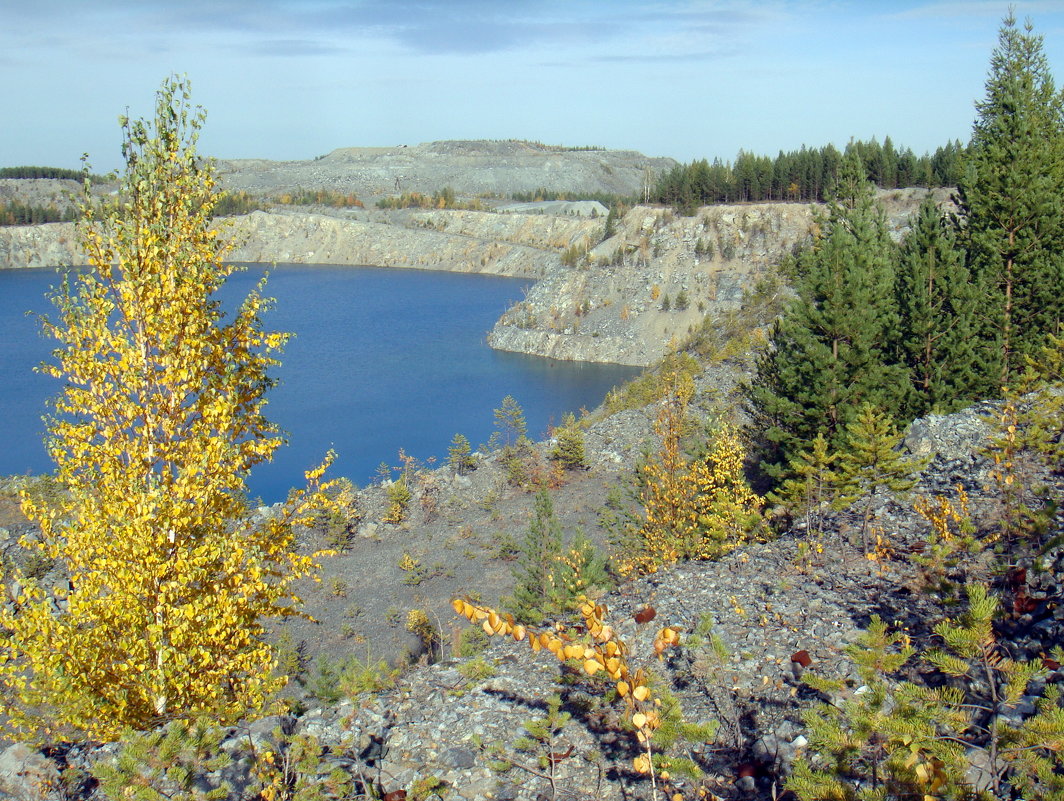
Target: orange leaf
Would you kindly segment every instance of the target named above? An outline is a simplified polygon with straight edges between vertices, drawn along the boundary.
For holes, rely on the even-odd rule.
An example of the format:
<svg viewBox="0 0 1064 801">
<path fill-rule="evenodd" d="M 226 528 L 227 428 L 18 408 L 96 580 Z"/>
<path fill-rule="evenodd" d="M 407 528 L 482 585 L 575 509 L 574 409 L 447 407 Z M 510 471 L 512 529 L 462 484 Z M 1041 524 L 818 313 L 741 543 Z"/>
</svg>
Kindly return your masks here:
<svg viewBox="0 0 1064 801">
<path fill-rule="evenodd" d="M 641 610 L 637 611 L 634 615 L 635 621 L 639 624 L 645 624 L 653 620 L 656 616 L 657 612 L 653 607 L 648 606 Z"/>
</svg>

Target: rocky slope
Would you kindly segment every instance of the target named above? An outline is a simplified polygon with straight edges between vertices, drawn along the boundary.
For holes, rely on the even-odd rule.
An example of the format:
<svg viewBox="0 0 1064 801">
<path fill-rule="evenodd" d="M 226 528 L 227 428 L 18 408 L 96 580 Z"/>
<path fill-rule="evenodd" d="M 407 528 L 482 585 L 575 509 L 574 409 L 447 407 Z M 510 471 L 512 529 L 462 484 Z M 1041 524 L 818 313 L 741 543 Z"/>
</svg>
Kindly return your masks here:
<svg viewBox="0 0 1064 801">
<path fill-rule="evenodd" d="M 298 189 L 322 189 L 355 194 L 364 199 L 411 191 L 429 194 L 450 186 L 458 195 L 507 197 L 516 192 L 532 192 L 539 188 L 560 192 L 599 192 L 626 195 L 640 195 L 646 182 L 677 163 L 670 158 L 651 158 L 632 151 L 570 149 L 517 140 L 481 141 L 444 141 L 408 146 L 339 149 L 313 160 L 280 162 L 252 159 L 217 162 L 224 187 L 263 196 Z"/>
<path fill-rule="evenodd" d="M 75 199 L 80 196 L 82 186 L 78 181 L 63 179 L 20 179 L 0 178 L 0 204 L 15 202 L 31 205 L 55 208 L 59 210 L 65 210 L 73 207 Z"/>
<path fill-rule="evenodd" d="M 740 305 L 745 290 L 770 271 L 782 255 L 809 237 L 815 208 L 804 204 L 756 204 L 745 206 L 719 206 L 704 208 L 695 217 L 677 217 L 666 209 L 639 206 L 631 210 L 618 225 L 616 234 L 603 242 L 585 242 L 586 252 L 575 267 L 559 266 L 532 288 L 525 298 L 503 314 L 487 339 L 492 347 L 561 359 L 614 362 L 642 366 L 652 365 L 684 339 L 705 318 Z"/>
<path fill-rule="evenodd" d="M 358 212 L 341 217 L 334 214 L 293 211 L 258 212 L 221 221 L 221 231 L 236 244 L 230 256 L 234 261 L 338 264 L 451 270 L 539 278 L 558 266 L 559 251 L 575 240 L 583 241 L 602 228 L 602 222 L 588 217 L 476 212 Z M 85 263 L 85 256 L 78 250 L 73 223 L 57 223 L 44 225 L 0 227 L 0 268 L 39 267 Z"/>
<path fill-rule="evenodd" d="M 655 363 L 699 326 L 740 305 L 744 292 L 773 270 L 780 257 L 810 238 L 818 207 L 810 204 L 772 203 L 705 207 L 692 217 L 678 217 L 666 208 L 636 206 L 617 222 L 614 234 L 603 242 L 605 208 L 584 202 L 556 202 L 544 204 L 517 204 L 494 211 L 335 209 L 259 211 L 221 223 L 223 232 L 236 244 L 231 256 L 234 261 L 339 264 L 454 270 L 540 279 L 524 300 L 510 308 L 495 325 L 487 341 L 494 348 L 560 359 L 646 366 Z M 71 223 L 0 228 L 0 267 L 36 267 L 83 263 Z M 893 234 L 899 238 L 925 190 L 895 190 L 879 193 Z M 948 191 L 936 190 L 939 201 L 947 203 Z"/>
<path fill-rule="evenodd" d="M 641 366 L 654 364 L 704 322 L 740 305 L 745 292 L 773 270 L 780 258 L 810 238 L 819 206 L 812 204 L 766 203 L 702 207 L 693 217 L 678 217 L 666 208 L 636 206 L 618 223 L 616 234 L 603 242 L 578 241 L 587 249 L 573 268 L 560 264 L 500 318 L 489 336 L 490 346 L 500 349 L 570 360 L 613 362 Z M 907 228 L 908 217 L 918 205 L 925 190 L 894 190 L 878 194 L 893 236 L 899 239 Z M 934 190 L 939 203 L 948 203 L 947 190 Z"/>
<path fill-rule="evenodd" d="M 404 525 L 380 525 L 385 489 L 372 486 L 359 495 L 362 517 L 349 550 L 327 561 L 324 583 L 307 589 L 308 611 L 321 622 L 293 629 L 305 655 L 380 655 L 389 630 L 400 634 L 408 608 L 425 608 L 443 636 L 439 662 L 408 669 L 394 685 L 337 702 L 323 701 L 309 689 L 327 690 L 328 682 L 312 682 L 313 660 L 307 669 L 306 690 L 297 686 L 295 712 L 227 730 L 221 747 L 234 758 L 230 767 L 201 774 L 201 789 L 229 781 L 234 799 L 250 784 L 253 753 L 294 734 L 313 736 L 327 749 L 309 776 L 325 785 L 329 773 L 338 769 L 389 792 L 437 782 L 455 799 L 533 801 L 552 796 L 548 778 L 515 768 L 500 773 L 490 767 L 496 747 L 534 768 L 536 761 L 513 750 L 524 722 L 545 714 L 545 698 L 559 693 L 572 719 L 555 735 L 556 781 L 563 799 L 649 799 L 650 785 L 629 768 L 639 749 L 599 686 L 521 643 L 491 641 L 474 657 L 457 658 L 451 650 L 464 623 L 455 622 L 445 601 L 454 594 L 475 593 L 491 604 L 509 590 L 511 565 L 498 547 L 504 535 L 518 536 L 527 525 L 531 496 L 506 484 L 500 463 L 487 458 L 471 476 L 457 476 L 445 467 L 421 478 L 410 520 Z M 804 533 L 799 526 L 772 541 L 748 543 L 718 562 L 688 563 L 623 585 L 603 599 L 635 662 L 649 664 L 692 721 L 719 720 L 714 739 L 692 743 L 686 752 L 707 772 L 702 787 L 716 798 L 777 798 L 792 759 L 804 749 L 808 733 L 800 713 L 823 698 L 801 683 L 792 655 L 805 650 L 815 674 L 845 679 L 848 687 L 835 701 L 860 692 L 861 681 L 843 650 L 876 613 L 905 630 L 921 648 L 929 645 L 931 624 L 958 611 L 926 591 L 923 569 L 915 560 L 924 544 L 928 525 L 905 503 L 883 500 L 875 507 L 876 523 L 889 533 L 893 552 L 875 565 L 861 556 L 852 517 L 842 513 L 829 523 L 822 555 L 802 549 Z M 999 509 L 987 479 L 991 463 L 977 452 L 986 442 L 985 405 L 958 414 L 916 421 L 906 440 L 909 450 L 932 458 L 914 493 L 928 497 L 965 485 L 977 520 L 992 522 Z M 553 496 L 567 532 L 582 518 L 596 538 L 594 513 L 603 492 L 632 462 L 649 430 L 653 408 L 601 419 L 587 430 L 590 470 L 575 474 Z M 1041 570 L 1030 569 L 1025 590 L 1039 603 L 1025 613 L 1009 612 L 1000 628 L 1014 657 L 1037 658 L 1064 638 L 1064 546 L 1040 556 Z M 81 770 L 116 753 L 113 745 L 39 751 L 17 744 L 0 755 L 0 791 L 14 798 L 82 798 L 70 773 L 63 789 L 37 794 L 32 782 L 58 781 L 61 770 Z M 716 654 L 705 643 L 670 652 L 664 663 L 648 658 L 653 630 L 666 623 L 678 627 L 686 640 L 701 622 L 720 638 L 728 653 Z M 709 373 L 699 380 L 699 403 L 730 403 L 728 398 L 710 400 L 711 388 L 728 382 Z M 416 582 L 397 563 L 407 552 L 427 568 Z M 638 624 L 632 614 L 650 605 L 658 611 L 653 624 Z M 1064 682 L 1064 672 L 1050 668 L 1043 681 Z M 695 785 L 679 778 L 677 788 L 694 798 Z M 9 552 L 14 529 L 3 541 Z"/>
</svg>

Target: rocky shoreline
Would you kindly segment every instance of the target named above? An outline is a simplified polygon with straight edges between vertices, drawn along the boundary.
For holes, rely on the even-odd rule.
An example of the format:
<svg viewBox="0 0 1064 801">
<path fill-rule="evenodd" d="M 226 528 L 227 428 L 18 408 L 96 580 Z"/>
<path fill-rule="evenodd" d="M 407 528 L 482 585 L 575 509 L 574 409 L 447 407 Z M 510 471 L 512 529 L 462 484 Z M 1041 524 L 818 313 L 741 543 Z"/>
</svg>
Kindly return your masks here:
<svg viewBox="0 0 1064 801">
<path fill-rule="evenodd" d="M 281 206 L 219 221 L 222 235 L 235 245 L 230 258 L 242 262 L 349 265 L 442 270 L 526 278 L 537 281 L 525 298 L 506 311 L 494 326 L 487 341 L 493 348 L 558 359 L 649 366 L 676 348 L 705 322 L 709 324 L 741 304 L 744 293 L 773 272 L 780 258 L 808 239 L 816 224 L 817 204 L 765 203 L 704 207 L 688 218 L 661 207 L 635 206 L 606 231 L 605 207 L 589 201 L 556 201 L 536 204 L 498 204 L 494 211 L 302 207 Z M 73 223 L 57 223 L 0 228 L 0 269 L 82 264 Z M 882 191 L 879 196 L 893 234 L 900 238 L 926 189 Z M 287 168 L 254 163 L 226 173 L 226 182 L 261 192 Z M 342 177 L 346 156 L 337 152 L 335 165 L 301 161 L 293 176 L 309 170 Z M 25 182 L 25 191 L 46 199 L 70 187 L 49 187 L 47 181 Z M 946 190 L 935 190 L 940 203 L 949 202 Z"/>
</svg>

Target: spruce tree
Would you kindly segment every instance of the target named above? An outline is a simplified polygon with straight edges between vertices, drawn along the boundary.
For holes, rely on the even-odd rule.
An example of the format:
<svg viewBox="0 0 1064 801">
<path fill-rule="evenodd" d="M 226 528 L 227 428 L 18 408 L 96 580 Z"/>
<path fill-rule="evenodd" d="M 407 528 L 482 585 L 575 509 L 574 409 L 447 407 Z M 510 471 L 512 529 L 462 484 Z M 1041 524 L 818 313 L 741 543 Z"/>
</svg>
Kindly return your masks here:
<svg viewBox="0 0 1064 801">
<path fill-rule="evenodd" d="M 563 426 L 556 431 L 556 443 L 550 454 L 550 458 L 558 462 L 564 469 L 586 469 L 588 465 L 586 459 L 584 433 L 571 412 L 564 417 Z"/>
<path fill-rule="evenodd" d="M 978 397 L 985 384 L 986 373 L 973 341 L 977 298 L 954 228 L 947 222 L 929 192 L 913 219 L 910 232 L 902 245 L 898 263 L 897 288 L 901 327 L 898 356 L 909 368 L 913 391 L 906 412 L 908 417 L 921 416 L 929 411 L 948 412 Z"/>
<path fill-rule="evenodd" d="M 1024 357 L 1033 355 L 1064 318 L 1064 101 L 1056 90 L 1042 46 L 1042 37 L 1034 34 L 1029 22 L 1021 32 L 1011 12 L 1000 29 L 997 49 L 993 52 L 984 100 L 977 103 L 977 118 L 959 190 L 960 218 L 966 237 L 971 269 L 986 297 L 981 343 L 991 375 L 985 389 L 997 393 L 1022 366 Z"/>
<path fill-rule="evenodd" d="M 541 489 L 535 497 L 533 517 L 521 548 L 521 555 L 515 569 L 516 582 L 512 596 L 504 600 L 504 605 L 521 622 L 536 624 L 541 622 L 549 606 L 554 590 L 554 572 L 561 553 L 563 544 L 560 524 L 555 515 L 552 501 L 547 489 Z"/>
<path fill-rule="evenodd" d="M 855 151 L 844 159 L 826 217 L 819 221 L 819 237 L 798 258 L 796 296 L 773 331 L 770 346 L 760 360 L 757 377 L 748 394 L 763 449 L 763 468 L 774 478 L 785 476 L 789 459 L 821 432 L 832 446 L 837 446 L 843 427 L 854 418 L 861 403 L 868 402 L 893 411 L 901 406 L 909 388 L 906 370 L 894 360 L 892 352 L 898 337 L 899 313 L 893 290 L 896 250 L 890 238 L 882 210 L 876 205 L 871 185 L 863 178 L 863 166 Z"/>
</svg>

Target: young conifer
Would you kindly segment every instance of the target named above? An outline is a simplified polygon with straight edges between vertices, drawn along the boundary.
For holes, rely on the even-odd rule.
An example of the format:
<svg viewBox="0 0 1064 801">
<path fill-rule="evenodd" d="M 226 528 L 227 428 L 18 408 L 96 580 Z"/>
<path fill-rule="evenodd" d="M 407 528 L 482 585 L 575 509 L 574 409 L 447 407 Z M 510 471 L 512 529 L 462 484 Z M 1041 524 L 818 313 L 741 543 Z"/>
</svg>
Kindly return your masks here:
<svg viewBox="0 0 1064 801">
<path fill-rule="evenodd" d="M 542 488 L 535 497 L 533 517 L 521 548 L 521 554 L 515 569 L 516 582 L 512 596 L 505 600 L 505 606 L 522 622 L 538 624 L 548 611 L 554 590 L 554 574 L 562 549 L 562 533 L 560 523 L 555 515 L 550 493 Z"/>
<path fill-rule="evenodd" d="M 460 433 L 456 433 L 448 449 L 448 465 L 460 475 L 464 475 L 474 470 L 477 464 L 476 459 L 472 454 L 471 446 L 467 437 Z"/>
<path fill-rule="evenodd" d="M 1064 745 L 1064 710 L 1060 686 L 1046 685 L 1030 711 L 1021 714 L 1016 706 L 1045 671 L 1042 661 L 1024 662 L 1011 659 L 997 641 L 993 626 L 1000 604 L 981 584 L 968 585 L 966 611 L 958 620 L 945 620 L 933 628 L 942 646 L 923 653 L 921 662 L 940 674 L 926 684 L 896 680 L 896 674 L 916 653 L 905 633 L 888 634 L 886 625 L 877 615 L 859 641 L 846 650 L 855 663 L 865 691 L 835 705 L 824 704 L 806 715 L 812 755 L 800 757 L 786 786 L 804 801 L 824 799 L 900 798 L 993 799 L 1017 797 L 1058 801 L 1064 800 L 1064 770 L 1058 757 Z M 805 682 L 822 692 L 841 693 L 844 683 L 806 674 Z M 1054 649 L 1055 659 L 1064 658 L 1060 646 Z"/>
<path fill-rule="evenodd" d="M 566 469 L 583 469 L 587 467 L 585 451 L 585 443 L 582 429 L 578 425 L 574 415 L 570 412 L 565 418 L 562 427 L 557 430 L 555 448 L 551 451 L 550 458 L 558 462 Z"/>
<path fill-rule="evenodd" d="M 899 452 L 902 436 L 896 429 L 891 418 L 866 403 L 860 409 L 855 419 L 848 424 L 845 431 L 837 468 L 840 493 L 837 505 L 862 504 L 862 523 L 861 532 L 863 553 L 869 554 L 868 538 L 874 500 L 881 492 L 893 495 L 910 490 L 917 483 L 915 474 L 925 465 L 919 460 L 906 458 Z"/>
<path fill-rule="evenodd" d="M 771 499 L 782 503 L 791 515 L 804 518 L 806 534 L 811 537 L 819 537 L 823 532 L 824 514 L 834 502 L 839 491 L 839 476 L 835 469 L 839 453 L 830 451 L 823 434 L 818 434 L 809 448 L 798 452 L 789 462 L 788 471 L 793 477 L 786 480 L 774 494 Z"/>
</svg>

